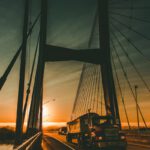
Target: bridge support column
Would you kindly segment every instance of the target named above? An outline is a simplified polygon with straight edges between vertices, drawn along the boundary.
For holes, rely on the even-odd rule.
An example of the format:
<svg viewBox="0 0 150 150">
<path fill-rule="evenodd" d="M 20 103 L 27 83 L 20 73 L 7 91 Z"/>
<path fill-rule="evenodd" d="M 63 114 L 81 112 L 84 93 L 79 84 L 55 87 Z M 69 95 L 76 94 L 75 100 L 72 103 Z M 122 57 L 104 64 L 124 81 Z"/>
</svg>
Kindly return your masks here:
<svg viewBox="0 0 150 150">
<path fill-rule="evenodd" d="M 36 74 L 34 86 L 32 97 L 32 100 L 30 110 L 28 123 L 27 130 L 27 135 L 29 136 L 33 134 L 38 131 L 41 131 L 42 129 L 42 110 L 43 92 L 43 86 L 44 68 L 45 64 L 44 55 L 45 51 L 44 53 L 46 42 L 46 37 L 47 19 L 47 0 L 41 0 L 41 16 L 40 31 L 40 35 L 39 52 L 38 64 L 37 67 Z"/>
<path fill-rule="evenodd" d="M 21 54 L 20 72 L 19 86 L 18 97 L 17 109 L 16 126 L 16 130 L 15 145 L 17 145 L 21 143 L 22 141 L 22 135 L 23 125 L 22 121 L 23 117 L 22 113 L 23 111 L 23 107 L 24 91 L 25 74 L 26 55 L 26 51 L 27 39 L 28 23 L 29 6 L 29 0 L 26 0 L 25 3 L 25 11 L 24 18 L 23 35 L 23 46 Z"/>
<path fill-rule="evenodd" d="M 102 80 L 104 92 L 104 96 L 106 108 L 106 111 L 108 115 L 112 115 L 113 116 L 114 124 L 118 124 L 120 127 L 120 118 L 116 93 L 114 82 L 112 69 L 111 62 L 110 42 L 109 27 L 108 7 L 108 0 L 98 0 L 99 14 L 99 29 L 100 45 L 100 49 L 103 50 L 104 57 L 104 61 L 102 65 L 101 63 Z"/>
</svg>

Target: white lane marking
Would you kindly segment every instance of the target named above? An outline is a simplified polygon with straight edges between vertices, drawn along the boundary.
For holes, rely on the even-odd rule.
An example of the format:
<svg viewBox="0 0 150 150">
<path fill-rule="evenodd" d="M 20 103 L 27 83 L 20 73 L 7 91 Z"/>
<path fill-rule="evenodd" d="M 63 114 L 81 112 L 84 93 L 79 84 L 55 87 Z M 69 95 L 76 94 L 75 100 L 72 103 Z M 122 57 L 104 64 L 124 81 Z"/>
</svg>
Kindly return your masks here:
<svg viewBox="0 0 150 150">
<path fill-rule="evenodd" d="M 64 145 L 72 150 L 76 150 L 67 144 L 61 141 L 56 138 L 51 136 L 52 138 L 58 141 Z"/>
<path fill-rule="evenodd" d="M 128 142 L 129 147 L 130 145 L 133 146 L 137 146 L 145 148 L 150 148 L 150 146 L 148 145 L 137 144 L 137 143 Z"/>
</svg>

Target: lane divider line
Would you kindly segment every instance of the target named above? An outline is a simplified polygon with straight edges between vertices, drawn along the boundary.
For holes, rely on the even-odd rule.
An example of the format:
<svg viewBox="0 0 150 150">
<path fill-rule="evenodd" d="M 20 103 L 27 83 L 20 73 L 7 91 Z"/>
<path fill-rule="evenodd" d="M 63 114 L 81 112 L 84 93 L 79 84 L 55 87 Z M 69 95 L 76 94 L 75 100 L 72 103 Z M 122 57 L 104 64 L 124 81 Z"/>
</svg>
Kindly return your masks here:
<svg viewBox="0 0 150 150">
<path fill-rule="evenodd" d="M 58 141 L 64 145 L 72 150 L 77 150 L 73 148 L 67 144 L 61 141 L 56 138 L 51 136 L 51 138 L 52 138 Z"/>
</svg>

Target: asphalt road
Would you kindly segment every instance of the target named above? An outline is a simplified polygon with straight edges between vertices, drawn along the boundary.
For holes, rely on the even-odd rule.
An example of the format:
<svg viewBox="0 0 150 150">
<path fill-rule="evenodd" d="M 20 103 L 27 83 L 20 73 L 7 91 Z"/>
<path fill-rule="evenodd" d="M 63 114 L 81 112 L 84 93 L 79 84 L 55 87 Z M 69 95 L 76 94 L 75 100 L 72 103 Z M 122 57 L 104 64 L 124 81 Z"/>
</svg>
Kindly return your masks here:
<svg viewBox="0 0 150 150">
<path fill-rule="evenodd" d="M 55 139 L 50 136 L 44 135 L 42 145 L 43 150 L 70 150 L 73 148 L 71 147 L 70 147 L 66 145 L 63 143 L 62 143 Z"/>
<path fill-rule="evenodd" d="M 73 141 L 73 143 L 70 143 L 66 142 L 65 138 L 66 137 L 62 135 L 58 135 L 57 133 L 45 133 L 43 137 L 43 141 L 42 144 L 43 150 L 78 150 L 77 146 L 76 141 Z M 128 144 L 128 146 L 127 150 L 150 150 L 150 148 L 143 147 L 140 145 L 136 145 Z"/>
</svg>

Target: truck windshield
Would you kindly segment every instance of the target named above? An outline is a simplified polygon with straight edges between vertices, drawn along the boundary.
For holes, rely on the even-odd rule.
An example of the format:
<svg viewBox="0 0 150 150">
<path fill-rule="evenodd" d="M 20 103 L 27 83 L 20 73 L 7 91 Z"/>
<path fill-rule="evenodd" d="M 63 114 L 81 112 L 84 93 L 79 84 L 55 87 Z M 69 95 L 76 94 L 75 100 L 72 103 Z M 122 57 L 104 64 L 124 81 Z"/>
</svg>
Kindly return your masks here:
<svg viewBox="0 0 150 150">
<path fill-rule="evenodd" d="M 99 122 L 99 124 L 102 124 L 107 122 L 109 120 L 105 119 L 100 119 Z"/>
<path fill-rule="evenodd" d="M 110 119 L 106 118 L 98 118 L 94 119 L 93 117 L 93 125 L 102 125 L 106 124 L 111 125 L 113 124 L 112 119 L 108 118 Z"/>
</svg>

